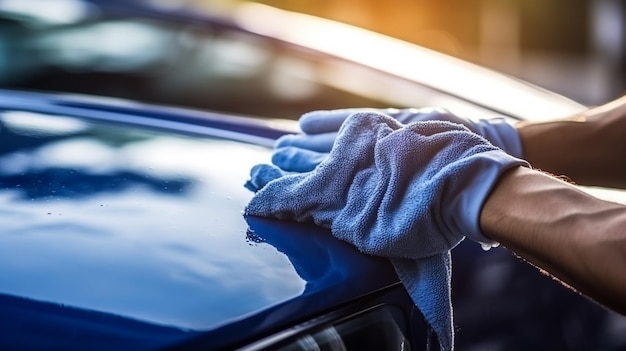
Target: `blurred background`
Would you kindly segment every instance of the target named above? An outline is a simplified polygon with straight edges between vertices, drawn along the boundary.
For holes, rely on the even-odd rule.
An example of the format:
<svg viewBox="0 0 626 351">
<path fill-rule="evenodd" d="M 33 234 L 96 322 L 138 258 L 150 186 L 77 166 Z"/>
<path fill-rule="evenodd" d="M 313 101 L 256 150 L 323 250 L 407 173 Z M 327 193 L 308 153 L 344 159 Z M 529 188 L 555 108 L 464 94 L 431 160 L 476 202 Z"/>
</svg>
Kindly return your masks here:
<svg viewBox="0 0 626 351">
<path fill-rule="evenodd" d="M 374 0 L 260 0 L 264 4 L 332 19 L 373 30 L 452 55 L 523 79 L 555 91 L 585 104 L 598 104 L 622 95 L 625 91 L 626 51 L 626 4 L 621 0 L 390 0 L 383 1 Z M 225 9 L 238 0 L 159 0 L 164 3 L 219 9 Z"/>
<path fill-rule="evenodd" d="M 580 110 L 581 105 L 560 101 L 553 95 L 467 63 L 474 63 L 543 87 L 586 105 L 599 105 L 626 93 L 626 5 L 623 0 L 385 0 L 261 0 L 254 2 L 240 0 L 0 0 L 0 88 L 80 93 L 246 115 L 293 118 L 309 110 L 362 106 L 377 107 L 407 107 L 444 106 L 456 113 L 477 116 L 501 114 L 517 118 L 561 117 Z M 357 26 L 430 49 L 426 50 L 351 27 Z M 433 50 L 456 58 L 437 54 Z"/>
</svg>

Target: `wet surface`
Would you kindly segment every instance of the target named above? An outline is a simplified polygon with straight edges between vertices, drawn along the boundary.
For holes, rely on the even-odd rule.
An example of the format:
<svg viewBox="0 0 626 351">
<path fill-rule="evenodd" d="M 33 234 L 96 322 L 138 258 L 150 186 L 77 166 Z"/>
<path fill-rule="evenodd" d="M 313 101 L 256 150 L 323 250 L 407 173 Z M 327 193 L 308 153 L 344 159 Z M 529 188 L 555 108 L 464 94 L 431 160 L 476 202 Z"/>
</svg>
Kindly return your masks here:
<svg viewBox="0 0 626 351">
<path fill-rule="evenodd" d="M 79 122 L 80 128 L 47 128 L 41 122 L 51 117 L 37 116 L 18 122 L 4 114 L 0 128 L 0 219 L 3 229 L 0 235 L 0 293 L 114 314 L 157 324 L 189 329 L 208 329 L 226 321 L 281 302 L 301 294 L 306 284 L 287 257 L 271 245 L 259 245 L 246 239 L 247 224 L 240 212 L 253 194 L 243 187 L 250 166 L 266 160 L 268 151 L 257 147 L 216 139 L 199 139 Z"/>
</svg>

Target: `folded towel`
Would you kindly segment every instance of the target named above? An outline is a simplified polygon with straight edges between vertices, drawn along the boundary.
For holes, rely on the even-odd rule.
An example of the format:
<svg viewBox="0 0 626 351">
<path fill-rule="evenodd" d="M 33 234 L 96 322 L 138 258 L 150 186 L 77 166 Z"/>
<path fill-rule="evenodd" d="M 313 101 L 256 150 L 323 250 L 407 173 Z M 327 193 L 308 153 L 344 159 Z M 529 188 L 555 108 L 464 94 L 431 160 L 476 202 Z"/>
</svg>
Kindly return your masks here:
<svg viewBox="0 0 626 351">
<path fill-rule="evenodd" d="M 418 307 L 437 334 L 442 350 L 453 349 L 453 324 L 450 291 L 451 264 L 450 252 L 466 235 L 475 241 L 493 244 L 480 231 L 479 216 L 482 205 L 500 175 L 508 169 L 525 163 L 505 153 L 463 126 L 443 121 L 416 122 L 405 126 L 389 116 L 374 112 L 352 114 L 343 124 L 331 152 L 313 171 L 302 173 L 287 173 L 272 165 L 258 165 L 253 168 L 247 187 L 258 191 L 244 210 L 246 215 L 258 216 L 315 223 L 330 230 L 335 237 L 353 244 L 362 252 L 390 258 L 401 280 Z"/>
<path fill-rule="evenodd" d="M 460 124 L 485 138 L 495 146 L 516 157 L 522 158 L 522 147 L 520 138 L 514 126 L 502 118 L 480 119 L 473 120 L 456 115 L 442 108 L 400 109 L 377 109 L 355 108 L 351 109 L 327 110 L 309 112 L 303 115 L 298 122 L 303 133 L 285 135 L 277 140 L 272 162 L 284 170 L 290 170 L 300 172 L 310 171 L 325 158 L 332 147 L 338 131 L 341 125 L 349 115 L 359 112 L 376 112 L 383 113 L 392 117 L 402 124 L 407 124 L 419 121 L 436 120 Z"/>
</svg>

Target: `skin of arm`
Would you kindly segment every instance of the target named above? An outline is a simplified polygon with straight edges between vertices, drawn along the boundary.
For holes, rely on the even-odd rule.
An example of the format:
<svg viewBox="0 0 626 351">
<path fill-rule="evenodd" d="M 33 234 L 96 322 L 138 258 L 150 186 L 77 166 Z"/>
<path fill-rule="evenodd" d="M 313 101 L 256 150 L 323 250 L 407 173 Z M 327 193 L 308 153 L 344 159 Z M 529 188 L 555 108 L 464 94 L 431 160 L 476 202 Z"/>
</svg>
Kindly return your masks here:
<svg viewBox="0 0 626 351">
<path fill-rule="evenodd" d="M 480 219 L 481 228 L 485 234 L 536 266 L 546 271 L 565 284 L 594 300 L 619 313 L 626 315 L 626 206 L 601 200 L 581 191 L 570 184 L 538 171 L 523 167 L 518 167 L 504 174 L 484 204 Z"/>
<path fill-rule="evenodd" d="M 547 122 L 519 122 L 516 127 L 521 139 L 525 159 L 536 168 L 558 175 L 565 175 L 575 182 L 582 185 L 591 185 L 618 188 L 626 188 L 626 163 L 623 158 L 626 151 L 626 96 L 603 105 L 564 119 Z"/>
</svg>

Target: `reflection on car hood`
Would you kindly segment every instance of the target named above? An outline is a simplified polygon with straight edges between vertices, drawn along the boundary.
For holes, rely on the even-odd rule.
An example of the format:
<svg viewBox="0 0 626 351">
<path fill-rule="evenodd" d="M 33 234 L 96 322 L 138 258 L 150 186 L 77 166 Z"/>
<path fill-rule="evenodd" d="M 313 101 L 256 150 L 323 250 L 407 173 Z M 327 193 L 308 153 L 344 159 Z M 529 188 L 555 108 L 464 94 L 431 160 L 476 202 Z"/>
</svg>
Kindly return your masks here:
<svg viewBox="0 0 626 351">
<path fill-rule="evenodd" d="M 364 287 L 347 284 L 350 280 L 361 281 L 371 259 L 329 236 L 327 232 L 316 227 L 243 218 L 242 211 L 253 194 L 243 187 L 252 165 L 269 160 L 269 148 L 218 138 L 202 138 L 69 117 L 0 108 L 0 220 L 4 224 L 0 239 L 0 294 L 80 309 L 97 311 L 156 325 L 173 327 L 181 330 L 206 331 L 253 313 L 305 296 L 333 292 L 327 304 L 339 303 L 377 287 L 396 282 L 394 275 L 369 280 Z"/>
<path fill-rule="evenodd" d="M 252 147 L 221 140 L 197 140 L 166 135 L 83 125 L 87 129 L 65 135 L 50 135 L 52 129 L 36 130 L 43 117 L 34 118 L 30 129 L 11 120 L 24 114 L 4 113 L 3 143 L 9 137 L 16 142 L 5 148 L 0 160 L 3 233 L 0 237 L 0 289 L 4 293 L 117 314 L 161 324 L 194 329 L 204 329 L 216 323 L 298 295 L 302 292 L 305 283 L 295 272 L 285 257 L 269 246 L 258 247 L 245 240 L 247 225 L 240 213 L 252 194 L 242 187 L 248 167 L 265 154 Z M 223 304 L 224 299 L 237 300 L 237 304 Z"/>
</svg>

